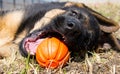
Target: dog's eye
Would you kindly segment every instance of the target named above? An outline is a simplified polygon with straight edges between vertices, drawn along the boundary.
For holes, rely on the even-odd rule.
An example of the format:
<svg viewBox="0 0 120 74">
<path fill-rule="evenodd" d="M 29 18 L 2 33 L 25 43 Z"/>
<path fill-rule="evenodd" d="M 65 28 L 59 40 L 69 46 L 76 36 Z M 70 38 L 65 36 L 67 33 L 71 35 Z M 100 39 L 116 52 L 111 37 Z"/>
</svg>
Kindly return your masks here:
<svg viewBox="0 0 120 74">
<path fill-rule="evenodd" d="M 77 11 L 73 10 L 71 12 L 71 16 L 76 17 L 77 19 L 78 15 Z"/>
</svg>

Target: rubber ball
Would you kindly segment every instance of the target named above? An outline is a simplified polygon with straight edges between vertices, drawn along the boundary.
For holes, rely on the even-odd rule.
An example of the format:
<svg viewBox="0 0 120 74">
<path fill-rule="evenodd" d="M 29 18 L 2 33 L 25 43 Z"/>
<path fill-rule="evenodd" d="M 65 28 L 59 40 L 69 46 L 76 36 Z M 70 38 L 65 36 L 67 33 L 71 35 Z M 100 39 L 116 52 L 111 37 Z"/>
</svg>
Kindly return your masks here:
<svg viewBox="0 0 120 74">
<path fill-rule="evenodd" d="M 54 37 L 50 38 L 45 38 L 38 46 L 36 52 L 36 59 L 40 66 L 50 68 L 56 68 L 60 66 L 64 66 L 69 59 L 70 55 L 70 53 L 67 46 L 62 42 L 58 39 Z"/>
</svg>

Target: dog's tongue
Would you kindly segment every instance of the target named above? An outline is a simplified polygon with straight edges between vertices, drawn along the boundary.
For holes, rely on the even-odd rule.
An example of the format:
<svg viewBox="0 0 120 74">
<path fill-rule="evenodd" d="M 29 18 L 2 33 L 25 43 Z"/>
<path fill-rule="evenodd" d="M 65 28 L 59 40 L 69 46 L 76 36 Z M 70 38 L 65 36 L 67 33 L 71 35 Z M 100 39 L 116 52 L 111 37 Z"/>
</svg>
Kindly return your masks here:
<svg viewBox="0 0 120 74">
<path fill-rule="evenodd" d="M 27 41 L 25 45 L 26 50 L 29 54 L 30 52 L 30 55 L 35 55 L 37 47 L 44 39 L 39 39 L 36 41 Z"/>
</svg>

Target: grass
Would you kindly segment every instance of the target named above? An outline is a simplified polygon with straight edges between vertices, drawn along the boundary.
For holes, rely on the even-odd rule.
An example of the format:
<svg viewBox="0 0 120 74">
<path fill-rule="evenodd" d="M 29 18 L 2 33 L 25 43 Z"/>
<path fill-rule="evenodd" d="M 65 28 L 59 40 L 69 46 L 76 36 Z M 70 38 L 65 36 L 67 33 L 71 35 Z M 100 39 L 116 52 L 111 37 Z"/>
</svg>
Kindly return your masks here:
<svg viewBox="0 0 120 74">
<path fill-rule="evenodd" d="M 9 58 L 5 58 L 1 60 L 0 61 L 0 74 L 119 74 L 120 72 L 120 53 L 117 52 L 113 50 L 108 51 L 103 53 L 101 53 L 89 52 L 93 54 L 93 57 L 88 57 L 88 55 L 86 55 L 86 57 L 85 61 L 79 62 L 81 61 L 76 62 L 73 60 L 74 61 L 69 60 L 68 65 L 62 68 L 61 67 L 57 69 L 51 69 L 43 68 L 38 65 L 34 59 L 30 59 L 28 55 L 28 58 L 24 58 L 21 56 L 20 56 L 19 52 L 13 53 L 13 55 Z M 115 4 L 107 3 L 105 4 L 101 4 L 91 5 L 91 7 L 105 16 L 114 20 L 119 23 L 120 23 L 120 4 Z M 79 55 L 76 55 L 75 59 L 79 59 Z M 118 36 L 120 32 L 118 32 L 117 31 L 116 36 Z"/>
</svg>

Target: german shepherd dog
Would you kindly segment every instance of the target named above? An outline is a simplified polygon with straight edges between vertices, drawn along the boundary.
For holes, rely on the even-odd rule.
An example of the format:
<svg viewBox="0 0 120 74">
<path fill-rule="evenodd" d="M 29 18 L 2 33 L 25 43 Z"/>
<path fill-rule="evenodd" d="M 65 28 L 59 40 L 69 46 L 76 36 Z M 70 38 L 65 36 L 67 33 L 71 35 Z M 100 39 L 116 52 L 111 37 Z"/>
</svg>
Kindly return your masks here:
<svg viewBox="0 0 120 74">
<path fill-rule="evenodd" d="M 113 34 L 113 32 L 115 32 L 119 29 L 119 25 L 115 22 L 114 21 L 103 16 L 97 12 L 93 10 L 87 6 L 81 3 L 67 2 L 54 2 L 52 3 L 36 4 L 28 6 L 27 6 L 23 9 L 16 10 L 10 11 L 1 11 L 0 14 L 0 56 L 3 57 L 8 57 L 13 53 L 15 52 L 11 50 L 15 50 L 16 52 L 17 46 L 19 49 L 21 54 L 25 57 L 29 56 L 28 55 L 29 52 L 31 56 L 34 56 L 35 54 L 35 50 L 37 46 L 44 38 L 51 37 L 55 37 L 57 38 L 64 43 L 68 47 L 69 51 L 74 52 L 76 51 L 80 53 L 81 54 L 80 57 L 84 57 L 88 50 L 89 51 L 98 51 L 99 47 L 104 45 L 104 43 L 107 43 L 113 47 L 111 48 L 119 51 L 120 50 L 120 46 L 119 43 Z"/>
</svg>

